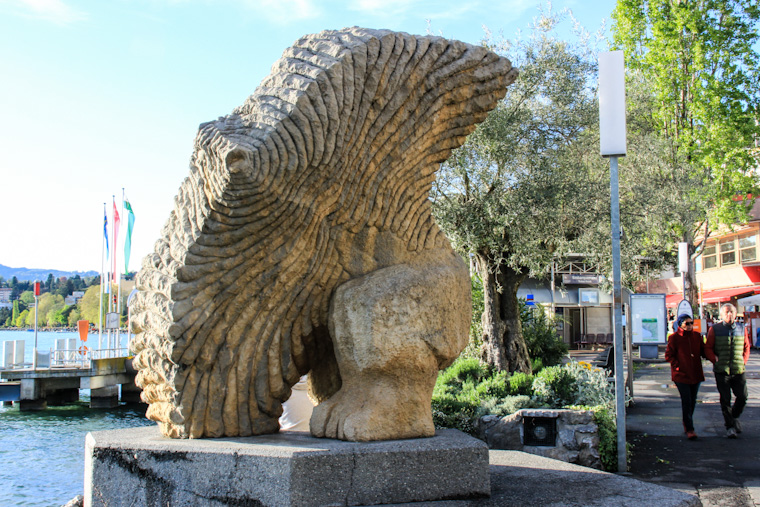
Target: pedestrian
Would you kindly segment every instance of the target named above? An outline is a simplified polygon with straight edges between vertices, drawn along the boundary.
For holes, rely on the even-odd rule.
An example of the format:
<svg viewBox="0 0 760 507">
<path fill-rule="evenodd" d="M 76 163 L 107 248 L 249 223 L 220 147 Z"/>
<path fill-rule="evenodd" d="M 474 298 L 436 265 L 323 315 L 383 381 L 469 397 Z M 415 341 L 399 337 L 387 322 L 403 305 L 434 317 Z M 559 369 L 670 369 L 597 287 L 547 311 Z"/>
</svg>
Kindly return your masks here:
<svg viewBox="0 0 760 507">
<path fill-rule="evenodd" d="M 705 357 L 705 346 L 704 341 L 700 333 L 693 331 L 693 317 L 687 314 L 680 314 L 674 325 L 674 332 L 668 338 L 665 359 L 671 364 L 671 378 L 675 383 L 680 395 L 682 408 L 682 418 L 684 430 L 689 440 L 697 440 L 697 435 L 694 428 L 693 417 L 700 385 L 705 379 L 703 371 L 701 358 Z"/>
<path fill-rule="evenodd" d="M 708 332 L 705 347 L 706 358 L 713 363 L 716 384 L 720 397 L 720 403 L 728 438 L 737 438 L 737 433 L 742 433 L 742 428 L 739 418 L 746 404 L 748 393 L 745 375 L 745 366 L 749 358 L 750 350 L 749 338 L 745 336 L 744 330 L 735 322 L 736 314 L 736 308 L 731 304 L 725 304 L 721 306 L 720 314 L 722 321 L 712 326 Z M 735 399 L 732 407 L 731 403 L 731 397 L 732 391 Z"/>
</svg>

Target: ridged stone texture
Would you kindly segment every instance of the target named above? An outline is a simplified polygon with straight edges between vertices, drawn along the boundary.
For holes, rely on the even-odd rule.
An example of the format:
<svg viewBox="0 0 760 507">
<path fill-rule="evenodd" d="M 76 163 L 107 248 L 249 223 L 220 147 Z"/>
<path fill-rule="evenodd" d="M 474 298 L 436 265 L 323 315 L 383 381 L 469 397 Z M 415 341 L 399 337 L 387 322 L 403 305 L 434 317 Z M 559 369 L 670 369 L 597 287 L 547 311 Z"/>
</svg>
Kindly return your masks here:
<svg viewBox="0 0 760 507">
<path fill-rule="evenodd" d="M 428 195 L 438 167 L 498 102 L 518 73 L 508 61 L 485 49 L 438 37 L 422 37 L 382 30 L 351 28 L 305 36 L 286 51 L 251 97 L 231 114 L 200 126 L 187 177 L 180 187 L 173 210 L 152 253 L 145 258 L 136 282 L 139 290 L 132 305 L 135 362 L 143 400 L 150 404 L 147 417 L 158 422 L 164 436 L 179 438 L 239 436 L 277 432 L 281 405 L 301 375 L 309 373 L 311 394 L 319 403 L 310 422 L 312 435 L 361 441 L 434 435 L 429 401 L 438 369 L 448 366 L 466 344 L 470 317 L 468 270 L 433 221 Z"/>
</svg>

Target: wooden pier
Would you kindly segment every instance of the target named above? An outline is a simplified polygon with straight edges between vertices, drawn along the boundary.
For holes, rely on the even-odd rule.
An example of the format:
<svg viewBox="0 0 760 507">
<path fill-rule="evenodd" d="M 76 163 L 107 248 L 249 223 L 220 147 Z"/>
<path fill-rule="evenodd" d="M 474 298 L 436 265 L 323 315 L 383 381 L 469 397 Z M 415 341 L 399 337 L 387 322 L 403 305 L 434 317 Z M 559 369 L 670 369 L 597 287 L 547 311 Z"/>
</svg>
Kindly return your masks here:
<svg viewBox="0 0 760 507">
<path fill-rule="evenodd" d="M 78 401 L 80 389 L 89 389 L 91 395 L 90 408 L 112 408 L 119 404 L 119 391 L 121 391 L 121 400 L 128 402 L 140 402 L 140 391 L 134 383 L 136 373 L 128 356 L 89 360 L 89 367 L 63 367 L 40 369 L 12 369 L 0 370 L 0 401 L 18 403 L 20 410 L 43 410 L 49 405 L 58 405 Z"/>
</svg>

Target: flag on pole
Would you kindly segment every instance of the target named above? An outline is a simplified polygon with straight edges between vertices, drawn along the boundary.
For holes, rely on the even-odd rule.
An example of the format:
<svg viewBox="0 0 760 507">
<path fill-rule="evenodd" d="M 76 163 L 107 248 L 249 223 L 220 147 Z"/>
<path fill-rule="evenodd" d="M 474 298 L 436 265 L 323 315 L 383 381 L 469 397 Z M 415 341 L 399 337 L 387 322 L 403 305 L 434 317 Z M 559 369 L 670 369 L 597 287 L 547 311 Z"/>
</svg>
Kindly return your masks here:
<svg viewBox="0 0 760 507">
<path fill-rule="evenodd" d="M 124 202 L 124 207 L 128 212 L 128 217 L 127 230 L 125 238 L 125 273 L 129 272 L 128 266 L 129 264 L 131 249 L 131 237 L 135 218 L 130 202 L 125 197 Z"/>
<path fill-rule="evenodd" d="M 116 253 L 117 249 L 117 240 L 119 232 L 120 217 L 115 203 L 115 197 L 113 200 L 113 209 L 114 231 L 113 235 L 114 251 L 113 265 L 112 274 L 113 272 L 112 280 L 116 278 L 116 268 L 117 266 L 116 261 L 117 257 Z"/>
<path fill-rule="evenodd" d="M 106 252 L 106 259 L 110 258 L 109 257 L 109 252 L 108 235 L 107 228 L 108 224 L 107 215 L 105 208 L 105 203 L 104 206 L 104 233 Z"/>
</svg>

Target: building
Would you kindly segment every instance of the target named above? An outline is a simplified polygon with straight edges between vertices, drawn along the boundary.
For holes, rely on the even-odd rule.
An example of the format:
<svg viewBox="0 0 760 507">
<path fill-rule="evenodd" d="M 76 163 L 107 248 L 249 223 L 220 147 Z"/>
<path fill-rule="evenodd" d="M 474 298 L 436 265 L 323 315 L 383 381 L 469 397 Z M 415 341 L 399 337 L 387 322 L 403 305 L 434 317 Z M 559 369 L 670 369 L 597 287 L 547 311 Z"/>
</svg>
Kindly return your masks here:
<svg viewBox="0 0 760 507">
<path fill-rule="evenodd" d="M 13 288 L 0 288 L 0 308 L 6 307 L 7 308 L 12 308 L 11 296 Z"/>
<path fill-rule="evenodd" d="M 702 253 L 695 261 L 695 275 L 700 297 L 698 303 L 704 315 L 717 319 L 720 305 L 729 302 L 737 306 L 739 315 L 743 316 L 745 312 L 758 310 L 756 307 L 745 308 L 737 301 L 745 297 L 760 293 L 760 199 L 756 199 L 754 205 L 750 211 L 750 221 L 744 225 L 736 225 L 731 228 L 724 228 L 709 234 Z M 650 293 L 666 293 L 666 305 L 670 308 L 674 308 L 682 298 L 683 288 L 681 276 L 671 272 L 648 284 Z"/>
<path fill-rule="evenodd" d="M 84 296 L 85 292 L 83 291 L 73 291 L 71 295 L 66 297 L 64 301 L 65 305 L 70 306 L 71 306 L 78 303 Z"/>
<path fill-rule="evenodd" d="M 517 293 L 518 297 L 526 300 L 529 304 L 538 304 L 553 311 L 558 323 L 558 333 L 565 343 L 573 347 L 588 343 L 611 344 L 614 325 L 613 301 L 612 294 L 598 287 L 604 280 L 590 265 L 584 262 L 582 255 L 571 255 L 567 259 L 555 262 L 549 282 L 527 279 L 520 287 Z M 630 291 L 623 289 L 623 307 L 624 311 L 629 302 Z"/>
</svg>

